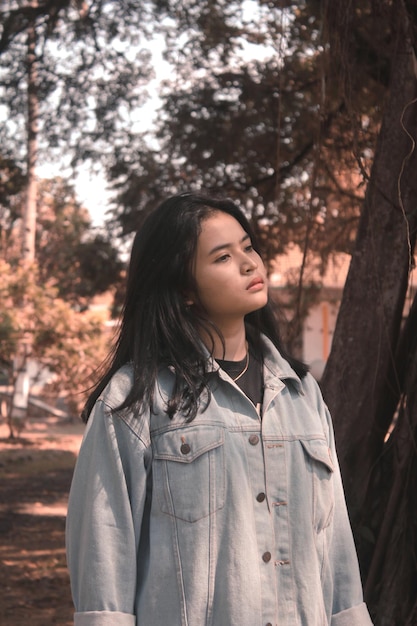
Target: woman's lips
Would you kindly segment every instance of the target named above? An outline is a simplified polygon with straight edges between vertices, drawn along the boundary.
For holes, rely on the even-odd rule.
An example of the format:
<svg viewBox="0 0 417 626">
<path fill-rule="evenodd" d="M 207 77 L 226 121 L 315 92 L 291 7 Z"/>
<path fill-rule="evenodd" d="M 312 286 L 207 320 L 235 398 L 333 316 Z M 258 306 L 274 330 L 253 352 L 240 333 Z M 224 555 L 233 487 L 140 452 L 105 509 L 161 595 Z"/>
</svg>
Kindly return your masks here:
<svg viewBox="0 0 417 626">
<path fill-rule="evenodd" d="M 264 285 L 264 281 L 262 277 L 255 277 L 249 284 L 246 289 L 249 291 L 256 291 L 262 289 Z"/>
</svg>

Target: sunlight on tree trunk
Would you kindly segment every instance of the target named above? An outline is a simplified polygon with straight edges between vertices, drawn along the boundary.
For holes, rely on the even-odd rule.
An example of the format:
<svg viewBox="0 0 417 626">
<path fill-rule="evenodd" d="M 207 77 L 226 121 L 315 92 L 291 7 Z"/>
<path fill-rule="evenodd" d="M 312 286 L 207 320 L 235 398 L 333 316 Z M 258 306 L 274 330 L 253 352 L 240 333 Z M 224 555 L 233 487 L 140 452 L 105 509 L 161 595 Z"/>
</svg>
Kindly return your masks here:
<svg viewBox="0 0 417 626">
<path fill-rule="evenodd" d="M 27 78 L 27 190 L 23 224 L 23 259 L 25 263 L 30 264 L 35 261 L 35 245 L 36 223 L 37 201 L 37 183 L 36 170 L 37 160 L 38 124 L 39 108 L 37 87 L 36 35 L 35 24 L 33 21 L 28 30 Z M 37 7 L 37 0 L 31 0 L 31 7 Z"/>
</svg>

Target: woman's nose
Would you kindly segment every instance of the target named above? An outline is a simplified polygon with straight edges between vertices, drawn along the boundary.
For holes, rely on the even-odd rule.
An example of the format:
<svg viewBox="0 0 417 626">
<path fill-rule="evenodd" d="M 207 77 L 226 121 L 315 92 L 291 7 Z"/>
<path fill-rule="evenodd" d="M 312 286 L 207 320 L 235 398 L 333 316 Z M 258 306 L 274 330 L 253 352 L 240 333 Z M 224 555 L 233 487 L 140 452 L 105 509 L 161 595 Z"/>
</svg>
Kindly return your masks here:
<svg viewBox="0 0 417 626">
<path fill-rule="evenodd" d="M 245 273 L 249 273 L 257 269 L 258 266 L 255 259 L 253 258 L 247 257 L 243 260 L 242 265 L 242 271 Z"/>
</svg>

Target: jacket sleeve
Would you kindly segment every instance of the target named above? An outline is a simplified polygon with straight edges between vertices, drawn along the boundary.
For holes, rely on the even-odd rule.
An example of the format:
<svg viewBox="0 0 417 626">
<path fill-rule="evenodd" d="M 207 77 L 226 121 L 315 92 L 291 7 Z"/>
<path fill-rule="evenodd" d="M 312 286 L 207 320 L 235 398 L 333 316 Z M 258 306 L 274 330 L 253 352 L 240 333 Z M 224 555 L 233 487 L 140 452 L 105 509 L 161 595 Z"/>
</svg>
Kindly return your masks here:
<svg viewBox="0 0 417 626">
<path fill-rule="evenodd" d="M 80 626 L 136 626 L 135 605 L 137 581 L 137 554 L 146 495 L 149 446 L 117 413 L 112 414 L 108 407 L 102 400 L 98 400 L 89 419 L 75 469 L 69 498 L 66 534 L 67 559 L 75 608 L 74 625 Z"/>
<path fill-rule="evenodd" d="M 331 618 L 331 626 L 372 626 L 372 622 L 366 605 L 363 601 L 363 592 L 356 550 L 349 520 L 335 444 L 333 426 L 330 414 L 317 386 L 319 409 L 323 421 L 329 445 L 329 450 L 334 464 L 334 515 L 333 522 L 328 530 L 329 553 L 330 565 L 332 570 L 333 592 L 333 606 Z"/>
</svg>

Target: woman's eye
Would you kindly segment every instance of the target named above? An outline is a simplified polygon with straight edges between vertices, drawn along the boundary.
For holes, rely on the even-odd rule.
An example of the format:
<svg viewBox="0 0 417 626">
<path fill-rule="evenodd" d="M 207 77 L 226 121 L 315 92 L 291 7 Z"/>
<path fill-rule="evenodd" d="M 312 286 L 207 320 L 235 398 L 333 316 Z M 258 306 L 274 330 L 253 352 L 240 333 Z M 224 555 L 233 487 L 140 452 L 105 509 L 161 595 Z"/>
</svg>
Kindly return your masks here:
<svg viewBox="0 0 417 626">
<path fill-rule="evenodd" d="M 218 263 L 225 262 L 230 256 L 229 254 L 225 254 L 217 258 L 215 262 Z"/>
<path fill-rule="evenodd" d="M 254 249 L 252 244 L 248 244 L 245 248 L 245 252 L 252 252 Z"/>
</svg>

